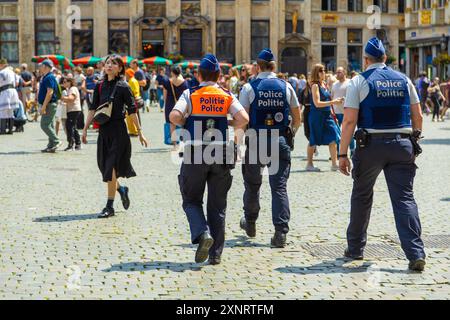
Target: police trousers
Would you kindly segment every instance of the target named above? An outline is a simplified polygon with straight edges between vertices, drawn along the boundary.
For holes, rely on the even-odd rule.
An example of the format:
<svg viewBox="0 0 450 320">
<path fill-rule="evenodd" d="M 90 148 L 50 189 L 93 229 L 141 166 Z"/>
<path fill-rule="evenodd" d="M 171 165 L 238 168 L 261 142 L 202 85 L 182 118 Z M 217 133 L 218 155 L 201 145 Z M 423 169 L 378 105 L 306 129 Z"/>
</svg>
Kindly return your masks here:
<svg viewBox="0 0 450 320">
<path fill-rule="evenodd" d="M 183 202 L 183 208 L 187 216 L 191 233 L 191 240 L 193 244 L 199 244 L 199 238 L 204 232 L 208 231 L 214 240 L 214 243 L 210 250 L 210 256 L 221 256 L 224 248 L 225 236 L 225 221 L 227 202 L 227 196 L 232 184 L 232 177 L 229 168 L 222 164 L 189 164 L 183 163 L 181 169 L 179 177 L 179 184 Z M 207 201 L 207 216 L 204 215 L 203 200 L 206 184 L 208 188 Z"/>
<path fill-rule="evenodd" d="M 383 170 L 387 184 L 394 213 L 396 226 L 403 251 L 409 260 L 425 258 L 424 244 L 421 238 L 421 225 L 418 210 L 413 191 L 413 185 L 416 172 L 415 157 L 411 141 L 398 135 L 388 138 L 371 135 L 369 145 L 363 148 L 357 147 L 353 157 L 353 166 L 352 174 L 354 182 L 351 203 L 350 223 L 347 232 L 348 250 L 353 254 L 363 254 L 364 249 L 367 242 L 367 233 L 374 195 L 373 188 L 379 175 Z"/>
<path fill-rule="evenodd" d="M 279 150 L 277 154 L 271 154 L 270 157 L 277 160 L 266 164 L 261 164 L 258 157 L 258 163 L 249 163 L 251 159 L 250 153 L 259 151 L 251 150 L 248 146 L 246 151 L 245 160 L 242 166 L 242 171 L 245 189 L 243 200 L 244 206 L 244 212 L 246 220 L 250 222 L 254 222 L 258 219 L 260 208 L 260 190 L 262 183 L 262 175 L 263 169 L 267 166 L 269 170 L 269 181 L 272 197 L 272 221 L 276 231 L 287 233 L 289 232 L 290 211 L 287 190 L 287 183 L 290 175 L 291 163 L 291 150 L 286 141 L 285 137 L 281 136 L 279 139 Z M 276 162 L 279 168 L 275 171 L 272 167 Z"/>
</svg>

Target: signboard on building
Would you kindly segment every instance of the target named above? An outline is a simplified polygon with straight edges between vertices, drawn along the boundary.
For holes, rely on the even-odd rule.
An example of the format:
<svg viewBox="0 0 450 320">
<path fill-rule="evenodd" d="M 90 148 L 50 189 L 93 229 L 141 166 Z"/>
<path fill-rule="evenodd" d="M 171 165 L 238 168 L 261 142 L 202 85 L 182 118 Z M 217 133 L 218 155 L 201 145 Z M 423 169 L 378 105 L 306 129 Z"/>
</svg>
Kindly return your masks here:
<svg viewBox="0 0 450 320">
<path fill-rule="evenodd" d="M 337 24 L 339 20 L 339 16 L 335 14 L 322 14 L 322 22 L 325 23 L 332 23 Z"/>
</svg>

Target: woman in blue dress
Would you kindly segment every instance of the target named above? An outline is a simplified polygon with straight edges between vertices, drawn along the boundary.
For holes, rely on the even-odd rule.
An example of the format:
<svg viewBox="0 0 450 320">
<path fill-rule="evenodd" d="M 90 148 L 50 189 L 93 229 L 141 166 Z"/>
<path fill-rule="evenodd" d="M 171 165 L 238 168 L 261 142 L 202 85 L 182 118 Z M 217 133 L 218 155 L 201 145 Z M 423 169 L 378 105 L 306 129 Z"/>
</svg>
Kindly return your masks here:
<svg viewBox="0 0 450 320">
<path fill-rule="evenodd" d="M 311 91 L 312 97 L 311 104 L 311 108 L 309 116 L 310 132 L 310 138 L 307 155 L 308 161 L 306 171 L 317 172 L 321 170 L 313 165 L 313 156 L 316 146 L 324 145 L 328 145 L 332 162 L 331 171 L 338 171 L 339 168 L 337 164 L 337 145 L 340 140 L 340 130 L 332 114 L 331 106 L 334 104 L 343 102 L 343 98 L 332 100 L 331 95 L 325 84 L 326 73 L 324 65 L 316 64 L 313 68 L 311 76 L 312 76 L 312 86 Z"/>
</svg>

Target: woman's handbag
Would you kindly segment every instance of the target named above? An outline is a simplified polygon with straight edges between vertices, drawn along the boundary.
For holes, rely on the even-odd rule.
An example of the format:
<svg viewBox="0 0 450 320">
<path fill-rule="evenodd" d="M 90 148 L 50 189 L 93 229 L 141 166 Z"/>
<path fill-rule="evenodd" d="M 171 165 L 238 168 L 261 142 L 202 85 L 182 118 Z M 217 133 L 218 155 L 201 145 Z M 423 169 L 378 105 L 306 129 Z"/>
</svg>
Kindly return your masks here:
<svg viewBox="0 0 450 320">
<path fill-rule="evenodd" d="M 113 102 L 117 86 L 117 83 L 112 93 L 108 101 L 108 102 L 105 103 L 99 106 L 95 111 L 94 117 L 94 121 L 98 123 L 99 125 L 103 125 L 107 123 L 111 118 L 112 110 L 113 106 Z M 103 84 L 103 81 L 99 86 L 99 97 L 101 97 L 101 93 Z"/>
</svg>

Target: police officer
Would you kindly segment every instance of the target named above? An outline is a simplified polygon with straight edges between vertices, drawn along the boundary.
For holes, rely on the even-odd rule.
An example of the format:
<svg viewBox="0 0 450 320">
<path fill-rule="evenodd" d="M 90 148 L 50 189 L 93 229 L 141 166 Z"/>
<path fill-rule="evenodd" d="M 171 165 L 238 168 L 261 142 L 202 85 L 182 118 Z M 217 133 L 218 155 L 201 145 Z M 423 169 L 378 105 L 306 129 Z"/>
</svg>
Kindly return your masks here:
<svg viewBox="0 0 450 320">
<path fill-rule="evenodd" d="M 243 200 L 244 204 L 244 216 L 240 222 L 240 226 L 249 237 L 256 237 L 256 223 L 260 209 L 260 189 L 262 182 L 262 171 L 267 166 L 269 170 L 269 179 L 272 195 L 272 218 L 275 229 L 275 234 L 271 241 L 272 247 L 283 248 L 286 244 L 286 235 L 289 230 L 290 211 L 287 190 L 287 182 L 289 177 L 291 165 L 291 147 L 288 135 L 290 126 L 290 114 L 292 118 L 292 130 L 295 134 L 301 123 L 300 106 L 295 91 L 289 83 L 277 77 L 275 73 L 276 65 L 274 55 L 270 49 L 264 49 L 258 54 L 257 63 L 259 73 L 255 79 L 245 85 L 241 91 L 240 101 L 249 114 L 250 118 L 249 129 L 254 132 L 257 140 L 254 144 L 249 141 L 253 138 L 247 133 L 247 147 L 245 159 L 242 167 L 245 189 Z M 269 163 L 263 163 L 261 157 L 261 147 L 264 143 L 269 154 Z M 273 148 L 274 144 L 278 144 L 278 152 Z M 252 158 L 257 160 L 252 162 Z"/>
<path fill-rule="evenodd" d="M 412 133 L 422 129 L 423 118 L 419 98 L 412 82 L 403 74 L 387 67 L 385 63 L 387 58 L 383 44 L 378 38 L 373 38 L 366 44 L 364 60 L 366 68 L 365 72 L 351 80 L 347 91 L 340 153 L 339 157 L 340 171 L 346 175 L 350 175 L 351 164 L 346 153 L 357 124 L 358 130 L 355 135 L 358 146 L 352 159 L 354 167 L 352 173 L 354 182 L 351 203 L 350 223 L 347 232 L 348 247 L 345 252 L 346 258 L 362 260 L 367 238 L 367 232 L 373 199 L 373 188 L 379 174 L 383 171 L 387 182 L 394 213 L 396 225 L 402 248 L 410 262 L 409 270 L 424 271 L 425 261 L 424 245 L 421 238 L 421 227 L 417 206 L 413 193 L 413 183 L 416 172 L 415 160 L 417 143 L 412 137 Z"/>
<path fill-rule="evenodd" d="M 201 61 L 199 68 L 200 86 L 188 89 L 184 92 L 170 114 L 170 120 L 174 125 L 184 126 L 185 132 L 182 139 L 185 143 L 184 158 L 179 177 L 179 183 L 183 201 L 183 208 L 186 214 L 190 227 L 192 244 L 199 244 L 195 257 L 196 263 L 204 262 L 209 257 L 209 263 L 213 265 L 220 264 L 225 240 L 225 218 L 227 202 L 227 195 L 232 183 L 231 169 L 224 161 L 224 149 L 227 143 L 227 135 L 228 125 L 238 128 L 244 128 L 248 122 L 248 115 L 237 99 L 229 92 L 217 84 L 220 74 L 219 62 L 213 54 L 207 54 Z M 205 218 L 203 207 L 203 197 L 206 184 L 208 187 L 207 218 Z M 205 159 L 211 147 L 219 147 L 211 153 L 213 159 Z M 233 120 L 227 120 L 228 113 L 232 116 Z"/>
</svg>

